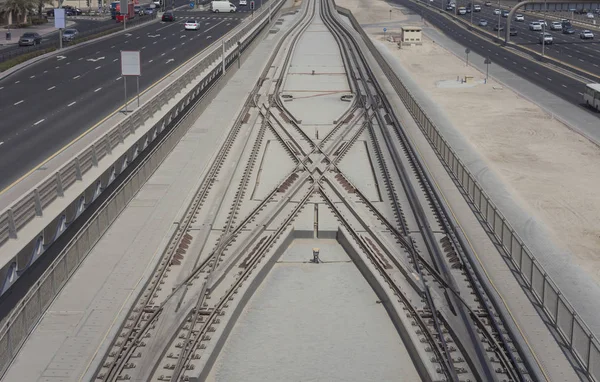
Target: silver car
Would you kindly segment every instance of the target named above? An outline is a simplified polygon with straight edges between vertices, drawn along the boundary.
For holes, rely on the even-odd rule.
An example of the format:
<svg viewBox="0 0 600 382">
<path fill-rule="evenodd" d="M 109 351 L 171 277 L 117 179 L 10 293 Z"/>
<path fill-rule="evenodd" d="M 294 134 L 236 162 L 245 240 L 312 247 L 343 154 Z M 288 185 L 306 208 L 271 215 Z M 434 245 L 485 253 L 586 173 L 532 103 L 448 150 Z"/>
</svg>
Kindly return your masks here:
<svg viewBox="0 0 600 382">
<path fill-rule="evenodd" d="M 64 29 L 63 35 L 62 37 L 63 41 L 68 42 L 74 40 L 78 34 L 79 33 L 77 29 L 66 29 L 65 31 Z"/>
</svg>

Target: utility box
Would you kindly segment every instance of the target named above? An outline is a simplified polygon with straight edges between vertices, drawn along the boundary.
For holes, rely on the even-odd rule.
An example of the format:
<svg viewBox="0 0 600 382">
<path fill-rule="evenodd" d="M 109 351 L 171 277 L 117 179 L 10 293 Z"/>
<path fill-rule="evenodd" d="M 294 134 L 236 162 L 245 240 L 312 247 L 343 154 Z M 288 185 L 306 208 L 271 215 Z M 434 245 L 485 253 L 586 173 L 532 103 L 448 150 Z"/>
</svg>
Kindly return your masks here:
<svg viewBox="0 0 600 382">
<path fill-rule="evenodd" d="M 422 45 L 422 28 L 415 26 L 405 26 L 401 28 L 401 35 L 399 44 L 403 46 L 412 45 Z"/>
</svg>

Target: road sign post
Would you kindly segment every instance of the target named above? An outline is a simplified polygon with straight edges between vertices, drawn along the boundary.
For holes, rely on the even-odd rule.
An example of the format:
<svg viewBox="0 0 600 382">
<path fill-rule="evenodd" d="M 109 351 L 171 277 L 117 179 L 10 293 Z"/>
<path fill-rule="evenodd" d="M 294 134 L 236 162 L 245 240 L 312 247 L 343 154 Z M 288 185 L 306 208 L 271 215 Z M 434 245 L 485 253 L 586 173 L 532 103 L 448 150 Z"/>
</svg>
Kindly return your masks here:
<svg viewBox="0 0 600 382">
<path fill-rule="evenodd" d="M 63 49 L 63 45 L 62 36 L 63 30 L 66 26 L 65 13 L 65 9 L 61 8 L 56 8 L 58 9 L 54 9 L 55 24 L 55 28 L 59 28 L 59 49 Z M 62 1 L 59 6 L 62 7 Z"/>
<path fill-rule="evenodd" d="M 127 83 L 127 76 L 137 76 L 137 103 L 139 108 L 140 102 L 139 82 L 139 78 L 141 75 L 141 66 L 140 51 L 121 51 L 121 76 L 123 77 L 124 81 L 125 108 L 124 112 L 127 113 L 128 111 Z"/>
<path fill-rule="evenodd" d="M 384 40 L 386 37 L 387 27 L 386 29 L 384 26 L 383 30 L 384 34 Z"/>
<path fill-rule="evenodd" d="M 253 1 L 251 1 L 250 4 L 252 19 L 254 15 L 255 2 Z"/>
<path fill-rule="evenodd" d="M 469 53 L 471 52 L 469 48 L 467 48 L 465 49 L 466 57 L 466 66 L 470 65 L 469 64 Z"/>
<path fill-rule="evenodd" d="M 488 56 L 487 56 L 484 62 L 485 66 L 486 64 L 486 77 L 485 82 L 487 85 L 487 83 L 489 76 L 489 65 L 492 63 Z"/>
</svg>

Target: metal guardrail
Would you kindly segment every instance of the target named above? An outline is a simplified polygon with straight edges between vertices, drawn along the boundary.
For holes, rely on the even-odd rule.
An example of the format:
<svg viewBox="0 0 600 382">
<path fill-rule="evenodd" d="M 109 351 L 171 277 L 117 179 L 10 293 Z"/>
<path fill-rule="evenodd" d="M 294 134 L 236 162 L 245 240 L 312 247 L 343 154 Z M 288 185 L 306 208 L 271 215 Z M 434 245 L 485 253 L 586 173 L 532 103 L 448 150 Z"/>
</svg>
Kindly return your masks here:
<svg viewBox="0 0 600 382">
<path fill-rule="evenodd" d="M 465 197 L 485 224 L 488 233 L 496 242 L 521 278 L 525 287 L 545 314 L 549 325 L 555 329 L 564 345 L 573 356 L 581 370 L 592 381 L 600 382 L 600 343 L 572 306 L 562 294 L 555 283 L 492 201 L 473 175 L 444 138 L 438 129 L 394 72 L 349 10 L 336 6 L 339 12 L 349 18 L 352 25 L 359 33 L 407 108 L 455 182 L 463 192 Z"/>
<path fill-rule="evenodd" d="M 59 35 L 56 31 L 51 37 L 44 37 L 41 44 L 28 47 L 10 48 L 0 50 L 0 63 L 4 62 L 9 60 L 32 52 L 41 51 L 53 48 L 58 49 L 60 44 L 59 39 Z M 83 39 L 101 33 L 106 32 L 115 33 L 123 30 L 123 23 L 117 23 L 113 21 L 113 22 L 105 24 L 99 27 L 79 32 L 73 40 L 69 42 L 64 42 L 63 46 L 68 46 L 75 45 Z M 127 27 L 130 28 L 156 19 L 156 12 L 153 15 L 141 16 L 127 22 Z"/>
<path fill-rule="evenodd" d="M 0 379 L 4 374 L 11 362 L 45 311 L 90 250 L 181 138 L 187 131 L 189 126 L 172 129 L 160 144 L 155 147 L 93 214 L 68 243 L 50 266 L 32 287 L 0 328 Z M 114 162 L 124 166 L 161 134 L 170 122 L 186 110 L 187 106 L 196 101 L 223 73 L 223 46 L 215 46 L 210 54 L 158 95 L 138 109 L 103 137 L 96 141 L 44 182 L 37 190 L 25 196 L 19 203 L 19 219 L 26 219 L 41 208 L 43 202 L 45 206 L 57 197 L 60 191 L 73 184 L 87 171 L 92 168 L 115 147 L 119 145 L 158 109 L 158 105 L 165 103 L 190 84 L 196 82 L 195 86 L 155 124 L 150 130 L 134 143 L 136 155 L 127 160 L 121 157 Z M 225 36 L 225 67 L 233 64 L 238 56 L 260 32 L 267 23 L 268 9 L 265 9 L 244 27 Z M 276 0 L 271 13 L 276 14 L 286 0 Z M 110 177 L 112 182 L 117 176 L 114 165 Z M 213 68 L 201 79 L 195 79 L 209 68 Z M 241 43 L 238 50 L 237 41 Z"/>
</svg>

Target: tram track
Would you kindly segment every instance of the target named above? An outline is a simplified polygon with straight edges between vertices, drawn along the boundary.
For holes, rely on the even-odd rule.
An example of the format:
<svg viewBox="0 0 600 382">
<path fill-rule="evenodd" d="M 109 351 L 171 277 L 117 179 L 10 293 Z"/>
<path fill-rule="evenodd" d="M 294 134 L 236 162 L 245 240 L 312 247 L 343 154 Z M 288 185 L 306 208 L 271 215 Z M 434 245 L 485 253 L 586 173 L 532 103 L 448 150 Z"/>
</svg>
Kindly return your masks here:
<svg viewBox="0 0 600 382">
<path fill-rule="evenodd" d="M 395 319 L 402 338 L 423 380 L 448 380 L 524 381 L 535 379 L 507 329 L 473 269 L 466 249 L 459 239 L 426 172 L 381 90 L 356 39 L 339 18 L 331 0 L 306 0 L 301 14 L 281 39 L 208 171 L 154 272 L 126 318 L 96 373 L 96 381 L 144 380 L 149 381 L 186 381 L 193 376 L 206 377 L 235 321 L 235 314 L 250 296 L 259 274 L 267 272 L 293 228 L 292 223 L 309 203 L 323 203 L 340 222 L 340 232 L 348 233 L 368 267 L 381 276 L 383 285 L 393 298 L 386 300 L 386 308 Z M 350 104 L 325 135 L 312 137 L 287 107 L 283 84 L 298 41 L 317 17 L 321 19 L 339 46 L 352 95 L 342 95 Z M 368 141 L 377 165 L 376 172 L 386 191 L 381 202 L 372 202 L 343 172 L 340 165 L 358 140 Z M 248 190 L 261 173 L 257 165 L 268 138 L 281 144 L 294 168 L 268 192 L 257 200 L 250 196 Z"/>
</svg>

